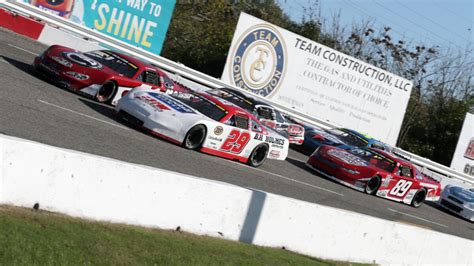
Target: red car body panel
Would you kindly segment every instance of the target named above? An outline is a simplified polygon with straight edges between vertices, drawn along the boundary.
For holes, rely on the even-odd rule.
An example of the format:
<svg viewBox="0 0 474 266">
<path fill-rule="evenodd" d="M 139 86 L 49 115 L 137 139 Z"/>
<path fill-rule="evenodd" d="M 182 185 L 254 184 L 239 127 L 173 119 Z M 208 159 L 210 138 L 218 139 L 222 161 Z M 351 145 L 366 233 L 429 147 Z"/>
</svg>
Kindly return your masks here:
<svg viewBox="0 0 474 266">
<path fill-rule="evenodd" d="M 52 45 L 45 52 L 35 58 L 34 63 L 35 69 L 60 86 L 76 92 L 80 92 L 95 97 L 97 92 L 103 84 L 110 81 L 116 83 L 118 88 L 115 97 L 111 103 L 114 105 L 121 96 L 133 88 L 144 85 L 164 91 L 169 89 L 180 90 L 180 86 L 175 86 L 174 82 L 159 68 L 130 56 L 118 52 L 105 50 L 83 53 L 70 48 L 58 45 Z M 105 64 L 98 61 L 98 57 L 94 58 L 91 54 L 100 54 L 104 56 L 109 56 L 122 63 L 114 69 Z M 158 75 L 159 81 L 152 83 L 139 80 L 146 73 L 152 72 Z"/>
<path fill-rule="evenodd" d="M 386 159 L 381 160 L 373 158 L 368 160 L 351 153 L 345 149 L 326 145 L 322 145 L 310 156 L 307 162 L 307 166 L 332 179 L 357 190 L 364 192 L 368 181 L 373 177 L 380 176 L 381 182 L 376 193 L 377 196 L 404 203 L 410 205 L 416 192 L 421 189 L 426 189 L 426 200 L 435 201 L 439 199 L 441 191 L 441 187 L 439 182 L 419 173 L 414 165 L 404 160 L 394 156 L 381 150 L 373 149 L 368 149 Z"/>
</svg>

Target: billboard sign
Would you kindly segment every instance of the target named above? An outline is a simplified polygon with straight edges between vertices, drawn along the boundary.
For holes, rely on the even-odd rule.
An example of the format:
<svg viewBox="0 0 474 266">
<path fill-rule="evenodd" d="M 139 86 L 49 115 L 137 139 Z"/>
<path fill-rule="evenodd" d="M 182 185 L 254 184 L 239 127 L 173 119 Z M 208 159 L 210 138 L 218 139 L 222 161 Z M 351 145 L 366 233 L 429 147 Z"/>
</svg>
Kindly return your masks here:
<svg viewBox="0 0 474 266">
<path fill-rule="evenodd" d="M 412 82 L 391 73 L 264 21 L 241 12 L 222 76 L 222 80 L 273 100 L 278 103 L 324 120 L 368 134 L 392 145 L 396 143 L 412 88 Z"/>
<path fill-rule="evenodd" d="M 450 167 L 456 171 L 461 172 L 470 176 L 474 177 L 474 114 L 466 113 L 466 115 L 456 148 Z"/>
<path fill-rule="evenodd" d="M 135 46 L 137 46 L 159 55 L 161 50 L 172 15 L 175 4 L 175 0 L 25 0 L 27 3 L 65 18 L 84 26 L 98 30 L 98 31 Z"/>
</svg>

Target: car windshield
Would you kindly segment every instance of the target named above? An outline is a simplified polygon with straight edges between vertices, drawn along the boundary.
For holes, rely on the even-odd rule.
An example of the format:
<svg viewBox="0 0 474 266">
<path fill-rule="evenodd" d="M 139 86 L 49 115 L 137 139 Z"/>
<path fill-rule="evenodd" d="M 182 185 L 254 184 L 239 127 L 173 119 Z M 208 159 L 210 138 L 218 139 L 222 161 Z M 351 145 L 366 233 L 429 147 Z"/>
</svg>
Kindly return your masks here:
<svg viewBox="0 0 474 266">
<path fill-rule="evenodd" d="M 371 165 L 384 170 L 388 172 L 393 173 L 397 165 L 396 162 L 384 156 L 383 155 L 371 150 L 359 148 L 358 147 L 354 147 L 348 150 L 352 154 L 356 155 L 371 164 Z"/>
<path fill-rule="evenodd" d="M 281 113 L 277 110 L 275 110 L 275 117 L 277 122 L 282 123 L 286 123 L 286 120 Z"/>
<path fill-rule="evenodd" d="M 198 111 L 203 114 L 214 120 L 219 121 L 227 115 L 227 110 L 221 106 L 218 105 L 206 98 L 201 95 L 193 93 L 173 92 L 170 96 L 182 102 Z"/>
<path fill-rule="evenodd" d="M 355 135 L 345 131 L 340 130 L 340 129 L 335 128 L 333 129 L 328 130 L 330 133 L 336 136 L 341 140 L 347 144 L 353 146 L 359 147 L 363 147 L 367 146 L 368 142 Z"/>
<path fill-rule="evenodd" d="M 236 93 L 226 90 L 220 89 L 213 89 L 206 92 L 212 95 L 217 96 L 234 104 L 244 109 L 245 110 L 252 112 L 253 110 L 253 102 L 241 96 Z"/>
<path fill-rule="evenodd" d="M 97 50 L 99 51 L 95 51 L 84 53 L 88 56 L 111 69 L 125 76 L 126 77 L 131 78 L 135 75 L 138 70 L 138 66 L 114 53 L 109 51 L 101 50 Z"/>
</svg>

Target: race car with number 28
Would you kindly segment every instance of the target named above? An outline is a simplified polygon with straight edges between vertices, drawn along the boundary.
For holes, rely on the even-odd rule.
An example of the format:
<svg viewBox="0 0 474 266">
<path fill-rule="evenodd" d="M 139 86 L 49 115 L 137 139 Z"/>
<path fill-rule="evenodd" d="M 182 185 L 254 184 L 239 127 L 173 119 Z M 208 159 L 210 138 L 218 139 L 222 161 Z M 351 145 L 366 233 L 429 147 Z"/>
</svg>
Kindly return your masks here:
<svg viewBox="0 0 474 266">
<path fill-rule="evenodd" d="M 157 90 L 138 87 L 134 89 L 117 102 L 116 110 L 120 118 L 157 136 L 187 148 L 222 157 L 239 161 L 257 167 L 263 164 L 267 157 L 272 159 L 285 160 L 288 153 L 289 140 L 276 133 L 267 129 L 251 114 L 239 107 L 228 102 L 224 102 L 206 93 L 192 92 L 182 92 L 174 91 L 170 93 L 164 93 Z"/>
<path fill-rule="evenodd" d="M 402 159 L 381 150 L 370 148 L 350 147 L 342 148 L 326 145 L 320 145 L 309 158 L 306 165 L 317 172 L 333 180 L 359 191 L 418 207 L 426 200 L 432 201 L 436 201 L 440 198 L 441 188 L 439 182 L 424 175 L 419 172 L 414 165 Z"/>
<path fill-rule="evenodd" d="M 162 71 L 158 68 L 150 64 L 141 61 L 133 57 L 113 51 L 107 50 L 100 50 L 83 53 L 70 48 L 58 45 L 53 45 L 36 57 L 33 64 L 36 70 L 48 79 L 60 86 L 73 91 L 91 96 L 100 102 L 115 105 L 118 100 L 134 87 L 143 86 L 163 90 L 168 90 L 175 89 L 173 81 Z"/>
</svg>

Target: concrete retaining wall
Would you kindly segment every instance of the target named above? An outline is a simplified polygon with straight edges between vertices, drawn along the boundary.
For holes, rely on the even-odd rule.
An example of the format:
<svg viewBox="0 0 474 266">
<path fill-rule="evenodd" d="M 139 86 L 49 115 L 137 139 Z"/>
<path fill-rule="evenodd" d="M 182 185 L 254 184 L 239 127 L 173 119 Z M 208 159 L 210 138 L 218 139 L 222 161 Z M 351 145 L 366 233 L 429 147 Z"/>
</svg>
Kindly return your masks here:
<svg viewBox="0 0 474 266">
<path fill-rule="evenodd" d="M 197 234 L 213 236 L 266 246 L 281 247 L 304 254 L 329 259 L 359 262 L 418 264 L 473 264 L 473 241 L 416 227 L 384 220 L 356 213 L 301 201 L 264 192 L 168 171 L 59 148 L 6 136 L 0 134 L 0 203 L 27 207 L 31 207 L 36 203 L 40 203 L 40 208 L 79 217 L 170 229 L 180 226 L 182 230 Z"/>
</svg>

